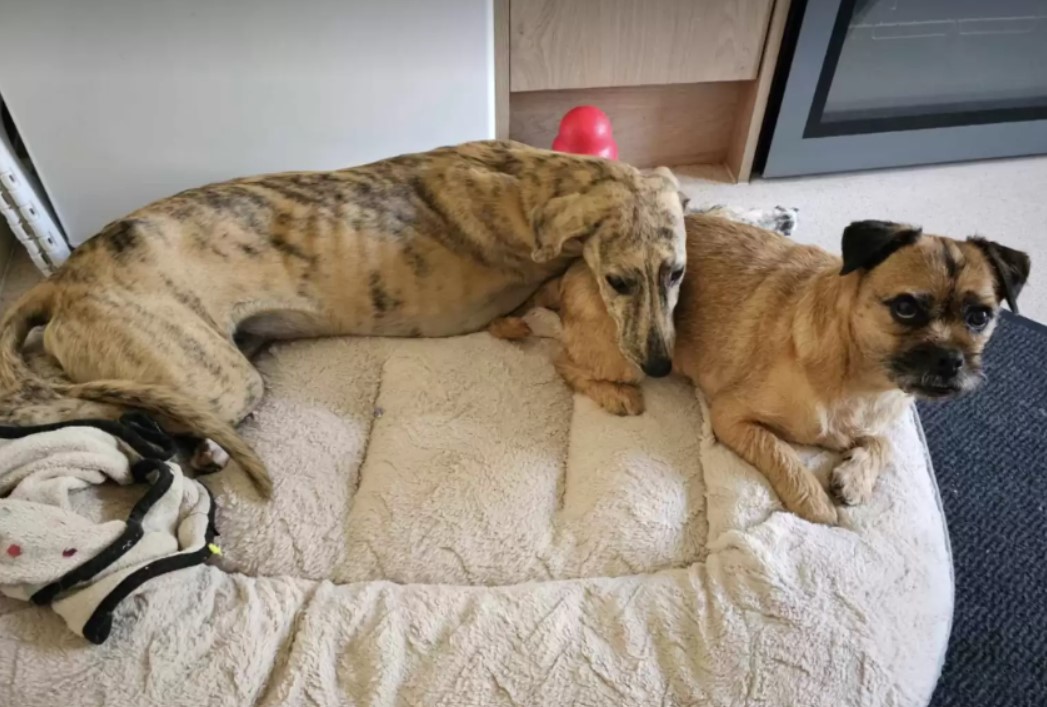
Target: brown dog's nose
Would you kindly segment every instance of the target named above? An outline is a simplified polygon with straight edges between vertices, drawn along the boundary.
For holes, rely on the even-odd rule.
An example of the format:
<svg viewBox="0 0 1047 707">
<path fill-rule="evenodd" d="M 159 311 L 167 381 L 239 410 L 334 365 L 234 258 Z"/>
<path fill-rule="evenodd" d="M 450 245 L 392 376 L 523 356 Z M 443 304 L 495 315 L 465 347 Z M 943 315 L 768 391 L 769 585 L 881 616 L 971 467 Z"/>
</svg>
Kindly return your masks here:
<svg viewBox="0 0 1047 707">
<path fill-rule="evenodd" d="M 954 377 L 962 368 L 964 361 L 963 355 L 960 351 L 947 349 L 943 349 L 939 351 L 936 362 L 937 373 L 946 378 Z"/>
<path fill-rule="evenodd" d="M 642 369 L 646 375 L 655 378 L 660 378 L 669 375 L 672 369 L 672 361 L 668 358 L 662 357 L 658 357 L 645 362 Z"/>
</svg>

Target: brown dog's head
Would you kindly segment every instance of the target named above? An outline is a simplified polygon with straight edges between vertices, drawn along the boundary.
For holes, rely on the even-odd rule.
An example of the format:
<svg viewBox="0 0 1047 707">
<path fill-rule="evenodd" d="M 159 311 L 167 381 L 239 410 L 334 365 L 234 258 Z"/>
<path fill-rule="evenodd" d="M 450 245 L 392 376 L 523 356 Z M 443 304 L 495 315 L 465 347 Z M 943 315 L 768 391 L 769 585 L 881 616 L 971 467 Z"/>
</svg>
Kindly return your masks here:
<svg viewBox="0 0 1047 707">
<path fill-rule="evenodd" d="M 1016 311 L 1016 298 L 1029 276 L 1030 260 L 1026 254 L 975 236 L 963 241 L 923 233 L 918 227 L 882 221 L 854 222 L 844 230 L 842 250 L 844 263 L 840 275 L 861 278 L 851 320 L 852 335 L 866 360 L 871 361 L 889 384 L 923 397 L 938 398 L 971 391 L 983 380 L 981 354 L 995 326 L 997 310 L 1004 299 Z"/>
<path fill-rule="evenodd" d="M 557 197 L 544 207 L 536 223 L 538 245 L 533 258 L 539 262 L 551 260 L 567 252 L 571 240 L 581 246 L 581 253 L 594 275 L 608 312 L 616 324 L 619 350 L 651 377 L 666 376 L 672 371 L 671 356 L 675 341 L 673 315 L 686 262 L 685 234 L 683 212 L 685 202 L 678 190 L 678 182 L 669 170 L 661 168 L 643 174 L 630 168 L 631 172 L 600 181 L 584 192 Z"/>
</svg>

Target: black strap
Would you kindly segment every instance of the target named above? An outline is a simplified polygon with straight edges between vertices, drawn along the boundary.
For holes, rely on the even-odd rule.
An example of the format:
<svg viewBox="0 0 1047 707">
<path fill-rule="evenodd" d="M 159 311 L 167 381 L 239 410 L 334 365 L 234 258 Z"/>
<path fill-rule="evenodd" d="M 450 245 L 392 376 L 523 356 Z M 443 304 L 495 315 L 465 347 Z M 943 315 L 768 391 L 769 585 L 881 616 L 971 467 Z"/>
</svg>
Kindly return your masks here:
<svg viewBox="0 0 1047 707">
<path fill-rule="evenodd" d="M 166 460 L 170 459 L 176 454 L 177 449 L 174 439 L 169 435 L 150 417 L 140 412 L 127 412 L 118 421 L 101 419 L 88 419 L 74 420 L 31 426 L 0 426 L 0 439 L 16 439 L 39 433 L 52 431 L 68 427 L 94 427 L 121 439 L 137 453 L 145 459 Z"/>
<path fill-rule="evenodd" d="M 216 504 L 210 490 L 201 485 L 209 497 L 208 525 L 205 531 L 205 541 L 203 547 L 195 551 L 177 554 L 157 559 L 143 566 L 122 580 L 98 605 L 84 626 L 82 632 L 85 638 L 96 645 L 103 643 L 109 636 L 112 625 L 112 615 L 119 603 L 150 579 L 176 570 L 202 564 L 212 555 L 211 545 L 216 534 L 215 517 Z"/>
<path fill-rule="evenodd" d="M 36 605 L 50 604 L 58 594 L 77 585 L 88 581 L 115 562 L 133 547 L 144 535 L 142 520 L 151 508 L 167 493 L 173 482 L 173 475 L 165 462 L 153 459 L 143 459 L 132 465 L 132 473 L 136 481 L 143 483 L 153 482 L 151 487 L 133 507 L 128 517 L 124 531 L 113 541 L 96 555 L 35 592 L 29 599 Z"/>
<path fill-rule="evenodd" d="M 150 488 L 133 507 L 122 534 L 96 555 L 35 592 L 29 599 L 36 605 L 49 604 L 62 592 L 90 580 L 122 557 L 144 537 L 142 521 L 155 504 L 170 490 L 174 477 L 166 462 L 177 452 L 175 441 L 151 417 L 139 412 L 128 412 L 117 421 L 101 419 L 83 419 L 31 426 L 0 426 L 0 439 L 15 439 L 68 427 L 93 427 L 119 438 L 143 458 L 131 465 L 131 474 L 136 482 L 150 484 Z M 85 638 L 95 644 L 103 643 L 111 632 L 112 614 L 118 604 L 147 580 L 168 572 L 202 563 L 212 555 L 210 546 L 217 532 L 215 526 L 215 502 L 208 488 L 201 486 L 208 495 L 210 504 L 204 546 L 196 551 L 168 556 L 148 563 L 123 579 L 97 606 L 83 628 Z"/>
</svg>

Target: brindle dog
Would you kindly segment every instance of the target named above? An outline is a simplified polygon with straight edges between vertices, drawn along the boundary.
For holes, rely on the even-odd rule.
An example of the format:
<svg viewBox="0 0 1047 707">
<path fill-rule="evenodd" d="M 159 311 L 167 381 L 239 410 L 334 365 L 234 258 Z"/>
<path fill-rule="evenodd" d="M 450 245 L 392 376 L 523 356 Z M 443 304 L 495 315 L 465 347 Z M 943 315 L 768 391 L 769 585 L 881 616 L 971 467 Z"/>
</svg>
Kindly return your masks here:
<svg viewBox="0 0 1047 707">
<path fill-rule="evenodd" d="M 608 310 L 619 324 L 621 349 L 637 364 L 655 373 L 667 368 L 673 344 L 672 311 L 685 259 L 683 217 L 677 182 L 666 169 L 646 173 L 621 163 L 546 151 L 511 142 L 477 142 L 389 159 L 342 171 L 267 175 L 201 187 L 156 202 L 112 223 L 75 252 L 53 277 L 32 289 L 7 314 L 0 328 L 0 418 L 24 424 L 83 417 L 113 417 L 126 408 L 141 408 L 225 448 L 268 496 L 272 486 L 263 464 L 232 427 L 257 405 L 264 391 L 261 376 L 235 342 L 244 336 L 278 339 L 338 335 L 440 337 L 475 331 L 518 307 L 546 281 L 561 274 L 580 254 L 601 284 L 610 273 L 634 272 L 640 305 L 624 307 L 606 284 Z M 20 349 L 31 329 L 42 324 L 45 356 L 62 375 L 44 377 L 28 365 Z M 204 452 L 196 462 L 212 462 Z"/>
</svg>

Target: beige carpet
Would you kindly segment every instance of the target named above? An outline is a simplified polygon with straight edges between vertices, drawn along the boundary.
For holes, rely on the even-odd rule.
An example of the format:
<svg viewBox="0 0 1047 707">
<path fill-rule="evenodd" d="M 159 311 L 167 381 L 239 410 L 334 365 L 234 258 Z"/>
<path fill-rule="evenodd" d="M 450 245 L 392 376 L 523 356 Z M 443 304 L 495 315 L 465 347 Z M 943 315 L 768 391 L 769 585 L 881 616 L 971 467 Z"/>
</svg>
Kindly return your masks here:
<svg viewBox="0 0 1047 707">
<path fill-rule="evenodd" d="M 698 203 L 722 203 L 740 207 L 792 206 L 800 209 L 796 240 L 813 243 L 838 254 L 841 231 L 850 221 L 868 219 L 903 221 L 922 225 L 927 231 L 957 237 L 979 234 L 1029 253 L 1033 262 L 1031 279 L 1019 299 L 1020 313 L 1041 322 L 1047 322 L 1047 285 L 1044 280 L 1047 269 L 1047 156 L 817 177 L 757 181 L 743 185 L 717 183 L 702 178 L 703 169 L 678 169 L 686 192 Z"/>
<path fill-rule="evenodd" d="M 740 185 L 719 183 L 700 178 L 709 170 L 685 168 L 678 170 L 686 190 L 697 203 L 717 202 L 740 206 L 794 206 L 800 209 L 800 224 L 795 238 L 838 252 L 840 234 L 848 222 L 870 218 L 914 222 L 931 231 L 959 237 L 977 233 L 1029 252 L 1033 260 L 1032 277 L 1020 299 L 1021 314 L 1047 324 L 1047 287 L 1040 273 L 1047 272 L 1047 157 L 1037 157 L 807 178 L 761 181 Z M 0 310 L 39 277 L 25 254 L 19 250 L 0 289 Z"/>
</svg>

